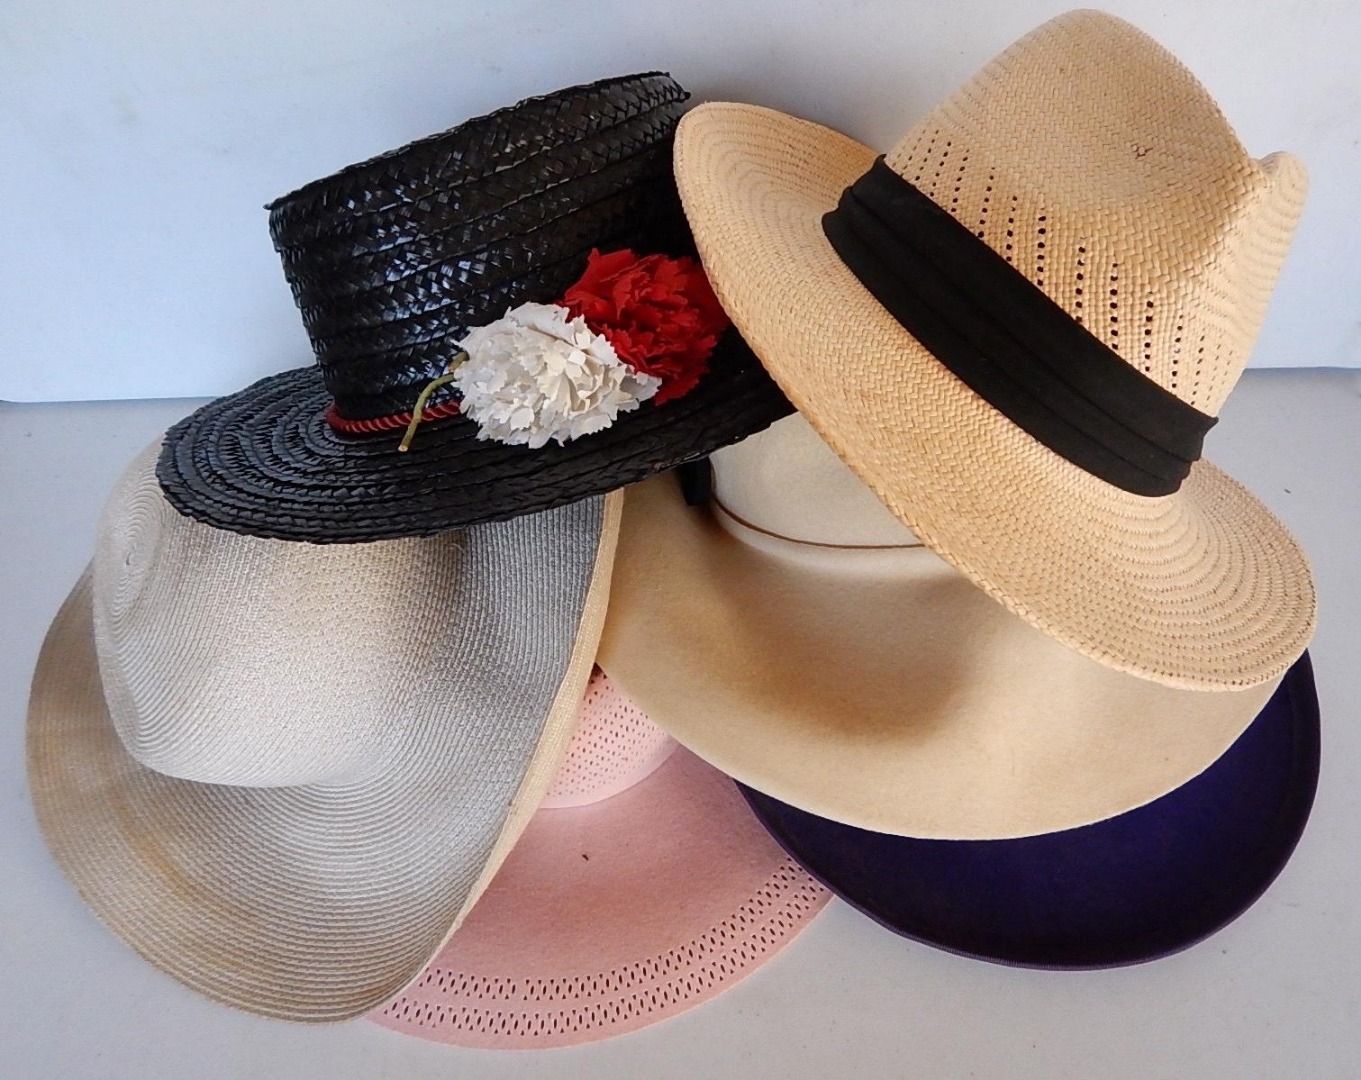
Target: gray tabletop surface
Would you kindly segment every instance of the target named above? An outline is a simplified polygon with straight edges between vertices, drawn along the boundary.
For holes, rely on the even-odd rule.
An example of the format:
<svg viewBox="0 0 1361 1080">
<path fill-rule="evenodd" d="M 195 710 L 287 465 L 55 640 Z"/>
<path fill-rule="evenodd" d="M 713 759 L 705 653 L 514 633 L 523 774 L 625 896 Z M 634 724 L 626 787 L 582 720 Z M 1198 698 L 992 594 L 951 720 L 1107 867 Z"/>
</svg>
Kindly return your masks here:
<svg viewBox="0 0 1361 1080">
<path fill-rule="evenodd" d="M 0 406 L 0 822 L 0 1077 L 4 1080 L 215 1078 L 571 1078 L 847 1077 L 1130 1080 L 1326 1080 L 1361 1077 L 1361 636 L 1361 375 L 1339 371 L 1253 372 L 1247 374 L 1208 441 L 1208 456 L 1247 484 L 1296 532 L 1314 561 L 1321 600 L 1320 629 L 1312 647 L 1324 722 L 1322 778 L 1312 819 L 1292 862 L 1258 904 L 1221 933 L 1187 952 L 1151 964 L 1109 972 L 1051 973 L 1013 969 L 967 960 L 894 937 L 841 903 L 833 903 L 787 951 L 722 997 L 657 1027 L 586 1048 L 533 1052 L 465 1051 L 403 1037 L 363 1021 L 318 1028 L 264 1020 L 202 1000 L 136 957 L 86 910 L 45 853 L 30 806 L 24 770 L 24 718 L 28 684 L 43 633 L 91 553 L 94 522 L 117 474 L 138 450 L 197 403 L 185 401 Z"/>
</svg>

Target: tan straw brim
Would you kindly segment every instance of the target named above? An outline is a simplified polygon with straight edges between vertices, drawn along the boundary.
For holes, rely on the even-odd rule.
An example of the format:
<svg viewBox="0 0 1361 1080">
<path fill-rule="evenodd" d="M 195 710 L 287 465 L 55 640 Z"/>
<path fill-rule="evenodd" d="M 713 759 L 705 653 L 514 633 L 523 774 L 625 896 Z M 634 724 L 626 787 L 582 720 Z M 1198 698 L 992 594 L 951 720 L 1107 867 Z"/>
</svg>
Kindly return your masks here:
<svg viewBox="0 0 1361 1080">
<path fill-rule="evenodd" d="M 845 462 L 922 540 L 1000 603 L 1055 638 L 1106 665 L 1174 687 L 1227 690 L 1276 681 L 1305 648 L 1314 627 L 1315 599 L 1307 559 L 1281 523 L 1236 482 L 1202 459 L 1176 494 L 1154 498 L 1131 495 L 1096 478 L 1042 446 L 967 387 L 900 326 L 843 264 L 822 233 L 821 218 L 873 161 L 875 152 L 834 131 L 763 108 L 710 103 L 683 118 L 676 143 L 677 180 L 704 265 L 726 310 L 783 390 Z"/>
<path fill-rule="evenodd" d="M 621 690 L 686 747 L 745 784 L 817 815 L 879 832 L 938 839 L 1001 839 L 1078 827 L 1136 808 L 1184 783 L 1217 760 L 1261 710 L 1276 682 L 1218 695 L 1170 688 L 1112 670 L 1065 647 L 998 605 L 926 549 L 792 552 L 792 548 L 734 522 L 721 528 L 713 511 L 685 506 L 673 477 L 665 476 L 628 488 L 600 664 Z"/>
<path fill-rule="evenodd" d="M 119 741 L 105 701 L 94 647 L 89 573 L 78 584 L 49 629 L 33 681 L 28 720 L 28 771 L 37 818 L 53 857 L 93 912 L 146 959 L 200 994 L 252 1012 L 297 1021 L 336 1021 L 358 1016 L 390 999 L 416 977 L 466 915 L 535 812 L 567 749 L 603 621 L 618 524 L 619 498 L 549 513 L 594 514 L 588 530 L 559 530 L 590 539 L 578 562 L 542 520 L 524 519 L 522 543 L 492 543 L 489 558 L 518 561 L 540 620 L 513 641 L 487 640 L 477 649 L 485 663 L 423 673 L 420 694 L 438 707 L 404 734 L 395 723 L 389 757 L 373 774 L 346 784 L 253 788 L 196 783 L 165 776 L 137 764 Z M 577 602 L 549 612 L 547 598 L 564 589 L 578 594 Z M 539 680 L 546 673 L 544 695 L 520 689 Z M 500 528 L 509 542 L 515 523 Z"/>
</svg>

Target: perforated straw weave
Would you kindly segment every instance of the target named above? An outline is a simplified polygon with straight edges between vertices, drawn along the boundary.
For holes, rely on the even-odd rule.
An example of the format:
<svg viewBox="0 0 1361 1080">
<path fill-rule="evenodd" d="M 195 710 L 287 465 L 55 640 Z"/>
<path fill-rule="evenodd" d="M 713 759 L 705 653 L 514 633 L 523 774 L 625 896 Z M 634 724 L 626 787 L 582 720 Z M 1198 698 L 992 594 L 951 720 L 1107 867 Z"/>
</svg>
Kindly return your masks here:
<svg viewBox="0 0 1361 1080">
<path fill-rule="evenodd" d="M 676 748 L 676 743 L 639 708 L 616 688 L 603 673 L 596 670 L 588 687 L 565 759 L 555 775 L 542 805 L 547 809 L 581 805 L 612 797 L 639 782 L 652 773 Z"/>
<path fill-rule="evenodd" d="M 372 1018 L 399 1032 L 464 1046 L 512 1049 L 546 1048 L 595 1041 L 649 1026 L 710 999 L 759 968 L 790 943 L 826 903 L 830 895 L 781 851 L 758 824 L 731 781 L 670 741 L 598 671 L 593 677 L 556 789 L 593 790 L 594 801 L 540 811 L 468 919 L 416 982 Z M 642 777 L 621 789 L 623 779 Z"/>
<path fill-rule="evenodd" d="M 1203 460 L 1175 495 L 1144 498 L 1115 488 L 1051 452 L 975 394 L 909 335 L 842 264 L 823 234 L 821 218 L 873 163 L 875 151 L 826 128 L 757 107 L 711 103 L 681 121 L 675 166 L 685 208 L 717 295 L 770 372 L 828 443 L 919 537 L 1003 604 L 1064 643 L 1113 667 L 1177 687 L 1227 689 L 1264 683 L 1281 675 L 1305 648 L 1314 627 L 1314 591 L 1306 559 L 1285 528 L 1251 494 Z M 1134 27 L 1100 12 L 1078 11 L 1052 20 L 1011 47 L 912 128 L 886 156 L 888 167 L 923 190 L 1130 364 L 1201 411 L 1217 412 L 1247 360 L 1302 205 L 1305 183 L 1301 164 L 1284 153 L 1257 160 L 1248 155 L 1203 87 L 1172 56 Z"/>
</svg>

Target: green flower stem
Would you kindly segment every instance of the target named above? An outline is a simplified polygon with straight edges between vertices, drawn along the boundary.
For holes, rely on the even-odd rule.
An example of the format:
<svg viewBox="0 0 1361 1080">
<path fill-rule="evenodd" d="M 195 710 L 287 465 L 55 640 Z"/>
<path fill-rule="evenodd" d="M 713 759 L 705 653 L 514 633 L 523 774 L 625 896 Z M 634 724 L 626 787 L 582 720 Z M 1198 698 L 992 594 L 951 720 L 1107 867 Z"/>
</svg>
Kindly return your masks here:
<svg viewBox="0 0 1361 1080">
<path fill-rule="evenodd" d="M 400 453 L 408 451 L 422 417 L 422 412 L 431 394 L 437 389 L 454 381 L 459 364 L 468 357 L 466 352 L 460 352 L 450 362 L 448 371 L 432 380 L 425 386 L 419 395 L 412 410 L 412 416 L 398 449 Z"/>
</svg>

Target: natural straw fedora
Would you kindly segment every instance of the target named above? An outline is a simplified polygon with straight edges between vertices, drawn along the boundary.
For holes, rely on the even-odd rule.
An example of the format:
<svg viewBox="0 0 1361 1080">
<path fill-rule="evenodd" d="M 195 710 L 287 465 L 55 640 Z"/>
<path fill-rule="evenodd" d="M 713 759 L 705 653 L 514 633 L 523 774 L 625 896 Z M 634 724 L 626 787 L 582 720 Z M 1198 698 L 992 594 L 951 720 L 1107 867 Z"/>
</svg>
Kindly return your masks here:
<svg viewBox="0 0 1361 1080">
<path fill-rule="evenodd" d="M 671 172 L 672 137 L 688 94 L 665 74 L 651 73 L 598 81 L 523 101 L 309 184 L 271 204 L 270 229 L 316 354 L 316 365 L 279 374 L 205 406 L 169 431 L 157 472 L 171 505 L 204 523 L 250 535 L 317 542 L 351 542 L 422 535 L 542 510 L 607 492 L 741 438 L 793 410 L 724 317 L 695 260 Z"/>
<path fill-rule="evenodd" d="M 1287 154 L 1252 159 L 1203 87 L 1170 54 L 1134 27 L 1097 11 L 1061 15 L 1013 45 L 910 129 L 885 157 L 835 131 L 760 107 L 705 104 L 683 118 L 676 142 L 676 177 L 700 254 L 723 305 L 781 387 L 855 473 L 930 547 L 1004 605 L 1058 640 L 1112 667 L 1172 686 L 1220 690 L 1270 683 L 1302 653 L 1314 628 L 1315 597 L 1306 558 L 1281 523 L 1237 483 L 1200 458 L 1201 440 L 1245 366 L 1303 202 L 1305 171 Z"/>
<path fill-rule="evenodd" d="M 472 913 L 416 981 L 372 1018 L 393 1030 L 455 1045 L 507 1049 L 549 1048 L 595 1042 L 656 1024 L 711 999 L 769 962 L 803 930 L 831 897 L 762 828 L 731 780 L 676 745 L 598 671 L 592 679 L 567 756 L 541 807 Z"/>
<path fill-rule="evenodd" d="M 686 505 L 674 477 L 655 478 L 627 489 L 609 607 L 598 662 L 623 691 L 679 742 L 742 783 L 813 814 L 878 832 L 951 840 L 1019 837 L 1085 825 L 1138 807 L 1184 783 L 1221 756 L 1264 706 L 1277 681 L 1215 695 L 1164 686 L 1108 667 L 1068 648 L 994 602 L 911 534 L 798 415 L 713 456 L 713 499 L 709 509 Z"/>
<path fill-rule="evenodd" d="M 431 538 L 324 547 L 247 537 L 195 523 L 168 506 L 154 477 L 155 447 L 126 471 L 104 513 L 93 563 L 57 616 L 40 654 L 28 709 L 28 770 L 38 822 L 57 863 L 95 914 L 145 958 L 197 992 L 245 1010 L 293 1020 L 330 1022 L 360 1015 L 391 997 L 416 975 L 465 915 L 536 809 L 567 747 L 603 620 L 620 496 L 587 499 L 556 510 Z"/>
<path fill-rule="evenodd" d="M 755 811 L 790 853 L 840 896 L 893 931 L 952 952 L 1008 964 L 1056 969 L 1113 967 L 1154 960 L 1189 947 L 1226 926 L 1260 898 L 1289 860 L 1309 818 L 1319 774 L 1319 712 L 1308 653 L 1293 666 L 1263 711 L 1223 755 L 1198 776 L 1150 804 L 1089 826 L 1018 839 L 969 841 L 925 840 L 868 832 L 811 815 L 747 788 L 743 790 Z"/>
</svg>

